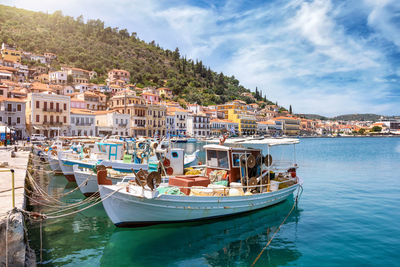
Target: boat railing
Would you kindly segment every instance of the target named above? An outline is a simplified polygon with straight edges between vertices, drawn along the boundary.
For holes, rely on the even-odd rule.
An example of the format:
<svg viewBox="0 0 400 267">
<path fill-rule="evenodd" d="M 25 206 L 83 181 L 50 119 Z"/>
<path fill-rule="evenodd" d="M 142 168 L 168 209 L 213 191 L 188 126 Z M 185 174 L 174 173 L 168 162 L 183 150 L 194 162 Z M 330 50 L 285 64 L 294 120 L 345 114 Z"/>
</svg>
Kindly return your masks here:
<svg viewBox="0 0 400 267">
<path fill-rule="evenodd" d="M 248 185 L 237 186 L 231 187 L 214 185 L 217 187 L 200 187 L 194 186 L 190 187 L 184 186 L 170 186 L 171 188 L 186 189 L 193 189 L 203 191 L 201 190 L 208 191 L 209 193 L 210 190 L 214 191 L 218 191 L 223 190 L 224 196 L 228 193 L 230 189 L 245 189 L 247 190 L 252 189 L 256 189 L 260 188 L 260 192 L 256 192 L 259 193 L 275 192 L 285 188 L 279 188 L 278 186 L 278 189 L 274 191 L 269 191 L 263 192 L 263 188 L 268 190 L 272 185 L 277 185 L 284 184 L 290 182 L 294 182 L 294 184 L 299 184 L 299 180 L 298 176 L 293 178 L 287 178 L 286 177 L 284 181 L 280 181 L 272 180 L 276 182 L 274 184 L 270 183 L 266 184 Z M 130 182 L 125 180 L 131 180 L 135 177 L 131 176 L 125 176 L 120 183 L 122 183 Z M 143 189 L 149 191 L 153 191 L 149 188 L 143 187 Z"/>
</svg>

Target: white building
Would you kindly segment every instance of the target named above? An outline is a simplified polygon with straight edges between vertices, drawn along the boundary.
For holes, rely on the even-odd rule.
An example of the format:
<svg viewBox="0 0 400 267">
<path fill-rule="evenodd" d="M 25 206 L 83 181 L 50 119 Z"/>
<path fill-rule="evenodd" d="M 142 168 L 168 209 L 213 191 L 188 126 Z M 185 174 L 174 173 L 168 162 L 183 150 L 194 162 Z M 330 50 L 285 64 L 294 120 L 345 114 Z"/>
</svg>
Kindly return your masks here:
<svg viewBox="0 0 400 267">
<path fill-rule="evenodd" d="M 25 100 L 18 99 L 14 98 L 5 98 L 0 96 L 0 124 L 2 123 L 6 125 L 10 128 L 15 131 L 16 137 L 19 139 L 26 138 L 27 136 L 26 132 L 25 111 Z"/>
<path fill-rule="evenodd" d="M 174 121 L 174 133 L 171 134 L 174 135 L 186 135 L 187 133 L 187 123 L 188 111 L 181 108 L 175 107 L 168 107 L 167 109 L 167 113 L 170 113 L 168 114 L 174 117 L 173 123 Z"/>
<path fill-rule="evenodd" d="M 280 135 L 281 135 L 283 130 L 283 122 L 281 121 L 268 120 L 270 121 L 265 121 L 257 122 L 257 131 L 259 134 Z"/>
<path fill-rule="evenodd" d="M 167 113 L 166 118 L 166 127 L 167 135 L 171 136 L 172 135 L 176 135 L 175 126 L 175 116 L 173 114 L 169 113 Z"/>
<path fill-rule="evenodd" d="M 71 136 L 96 136 L 96 127 L 95 120 L 96 116 L 95 115 L 92 111 L 85 109 L 79 109 L 71 108 L 71 125 L 70 132 Z"/>
<path fill-rule="evenodd" d="M 78 92 L 83 93 L 89 90 L 90 89 L 89 84 L 85 83 L 83 83 L 75 85 L 75 90 L 80 91 Z"/>
<path fill-rule="evenodd" d="M 187 120 L 187 134 L 193 137 L 206 137 L 210 136 L 210 117 L 204 113 L 199 113 L 195 114 L 192 114 L 188 115 Z"/>
<path fill-rule="evenodd" d="M 215 136 L 219 136 L 224 133 L 237 134 L 239 133 L 238 127 L 239 129 L 239 124 L 236 122 L 231 121 L 226 119 L 212 119 L 210 124 L 211 126 L 211 134 Z"/>
<path fill-rule="evenodd" d="M 50 83 L 61 84 L 66 84 L 67 82 L 67 77 L 68 75 L 66 71 L 56 71 L 52 72 L 49 72 L 49 81 Z"/>
<path fill-rule="evenodd" d="M 122 114 L 117 112 L 113 110 L 107 111 L 99 111 L 95 112 L 96 127 L 97 131 L 97 135 L 102 136 L 108 135 L 112 135 L 129 136 L 130 132 L 130 114 Z"/>
<path fill-rule="evenodd" d="M 39 62 L 43 64 L 46 64 L 47 62 L 46 57 L 41 55 L 36 55 L 32 54 L 30 57 L 31 60 L 34 61 Z"/>
</svg>

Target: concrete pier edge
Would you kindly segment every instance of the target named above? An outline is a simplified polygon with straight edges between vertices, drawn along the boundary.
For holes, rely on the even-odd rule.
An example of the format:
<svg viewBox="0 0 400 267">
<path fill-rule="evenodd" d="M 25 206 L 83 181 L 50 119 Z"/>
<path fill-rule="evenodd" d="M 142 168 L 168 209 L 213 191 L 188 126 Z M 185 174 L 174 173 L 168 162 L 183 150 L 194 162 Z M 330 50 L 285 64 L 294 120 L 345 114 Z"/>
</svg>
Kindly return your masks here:
<svg viewBox="0 0 400 267">
<path fill-rule="evenodd" d="M 15 158 L 11 158 L 11 151 L 14 150 L 14 147 L 0 148 L 0 162 L 8 162 L 8 166 L 0 169 L 13 169 L 15 176 L 15 209 L 12 208 L 11 172 L 1 172 L 0 175 L 0 246 L 0 266 L 6 266 L 6 257 L 8 260 L 8 266 L 36 266 L 36 257 L 34 252 L 29 246 L 29 242 L 27 230 L 25 223 L 25 214 L 20 211 L 26 209 L 25 188 L 26 178 L 31 148 L 30 146 L 20 146 L 15 154 Z"/>
</svg>

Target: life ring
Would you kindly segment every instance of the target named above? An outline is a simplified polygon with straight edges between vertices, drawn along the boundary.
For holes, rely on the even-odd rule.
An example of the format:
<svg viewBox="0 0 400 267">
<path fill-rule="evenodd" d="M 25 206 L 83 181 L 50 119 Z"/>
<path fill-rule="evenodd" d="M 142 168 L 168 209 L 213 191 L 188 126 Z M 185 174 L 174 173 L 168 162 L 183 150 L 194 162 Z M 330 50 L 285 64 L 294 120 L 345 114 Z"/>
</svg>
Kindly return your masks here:
<svg viewBox="0 0 400 267">
<path fill-rule="evenodd" d="M 172 167 L 168 167 L 167 169 L 166 167 L 166 171 L 167 175 L 172 175 L 174 170 L 173 169 Z"/>
<path fill-rule="evenodd" d="M 154 190 L 160 183 L 161 185 L 161 176 L 157 171 L 153 171 L 147 176 L 146 180 L 147 184 L 151 190 Z"/>
<path fill-rule="evenodd" d="M 163 161 L 163 165 L 165 168 L 170 167 L 171 162 L 170 161 L 168 158 L 165 158 Z"/>
</svg>

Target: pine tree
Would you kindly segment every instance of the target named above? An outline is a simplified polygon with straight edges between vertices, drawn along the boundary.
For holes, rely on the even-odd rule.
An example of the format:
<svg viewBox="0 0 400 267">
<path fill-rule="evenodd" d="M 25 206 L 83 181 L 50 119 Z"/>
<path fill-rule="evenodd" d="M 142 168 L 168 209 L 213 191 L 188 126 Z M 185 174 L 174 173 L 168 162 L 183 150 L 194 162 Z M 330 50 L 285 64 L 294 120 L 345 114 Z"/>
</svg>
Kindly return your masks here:
<svg viewBox="0 0 400 267">
<path fill-rule="evenodd" d="M 292 106 L 290 105 L 289 109 L 289 113 L 292 114 Z"/>
</svg>

